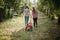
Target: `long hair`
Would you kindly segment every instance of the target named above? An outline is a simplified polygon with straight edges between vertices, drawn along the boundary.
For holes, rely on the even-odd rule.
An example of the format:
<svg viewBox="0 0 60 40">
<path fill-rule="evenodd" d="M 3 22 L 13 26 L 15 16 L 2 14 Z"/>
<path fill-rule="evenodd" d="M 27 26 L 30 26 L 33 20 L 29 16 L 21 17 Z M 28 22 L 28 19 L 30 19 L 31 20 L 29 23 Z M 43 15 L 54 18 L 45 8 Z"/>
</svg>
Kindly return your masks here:
<svg viewBox="0 0 60 40">
<path fill-rule="evenodd" d="M 33 8 L 32 12 L 35 13 L 36 11 L 34 7 Z"/>
</svg>

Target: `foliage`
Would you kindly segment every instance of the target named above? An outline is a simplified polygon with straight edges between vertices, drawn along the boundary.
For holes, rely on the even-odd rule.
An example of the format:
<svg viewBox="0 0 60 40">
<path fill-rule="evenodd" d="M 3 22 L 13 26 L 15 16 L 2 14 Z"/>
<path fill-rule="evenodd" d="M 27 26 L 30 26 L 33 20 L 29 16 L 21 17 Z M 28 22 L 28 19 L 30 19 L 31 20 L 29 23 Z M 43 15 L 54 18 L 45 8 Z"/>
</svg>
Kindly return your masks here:
<svg viewBox="0 0 60 40">
<path fill-rule="evenodd" d="M 53 13 L 55 9 L 57 12 L 60 8 L 60 0 L 41 0 L 38 2 L 42 4 L 41 5 L 41 7 L 42 5 L 41 10 L 43 6 L 49 7 L 48 8 L 48 10 L 50 10 L 52 14 Z M 58 15 L 60 14 L 58 13 L 57 13 Z M 40 8 L 40 5 L 38 5 L 39 6 Z M 49 9 L 49 8 L 50 8 L 51 9 Z M 44 10 L 44 9 L 43 8 L 43 10 Z"/>
<path fill-rule="evenodd" d="M 4 6 L 4 1 L 2 0 L 0 0 L 0 8 L 3 8 Z"/>
<path fill-rule="evenodd" d="M 13 7 L 14 5 L 15 0 L 4 0 L 6 6 L 9 7 Z"/>
</svg>

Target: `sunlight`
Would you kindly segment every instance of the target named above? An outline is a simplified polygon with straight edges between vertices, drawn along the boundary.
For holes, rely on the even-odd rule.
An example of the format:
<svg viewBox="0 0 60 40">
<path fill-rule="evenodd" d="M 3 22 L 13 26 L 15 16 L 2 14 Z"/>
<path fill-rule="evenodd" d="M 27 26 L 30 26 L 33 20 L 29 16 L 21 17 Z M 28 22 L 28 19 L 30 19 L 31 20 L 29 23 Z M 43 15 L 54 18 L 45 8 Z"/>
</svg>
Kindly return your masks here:
<svg viewBox="0 0 60 40">
<path fill-rule="evenodd" d="M 30 0 L 30 1 L 32 4 L 37 2 L 39 0 Z"/>
</svg>

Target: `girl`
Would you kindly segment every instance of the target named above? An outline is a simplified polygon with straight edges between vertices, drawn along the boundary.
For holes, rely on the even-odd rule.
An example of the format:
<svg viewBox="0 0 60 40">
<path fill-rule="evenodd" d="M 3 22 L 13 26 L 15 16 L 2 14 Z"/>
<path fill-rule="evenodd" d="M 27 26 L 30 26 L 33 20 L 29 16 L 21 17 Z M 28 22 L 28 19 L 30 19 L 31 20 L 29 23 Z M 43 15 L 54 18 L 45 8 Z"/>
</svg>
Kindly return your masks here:
<svg viewBox="0 0 60 40">
<path fill-rule="evenodd" d="M 32 12 L 32 13 L 34 25 L 34 27 L 37 27 L 37 23 L 38 13 L 35 9 L 34 6 Z"/>
<path fill-rule="evenodd" d="M 27 5 L 26 8 L 24 10 L 25 22 L 25 26 L 28 26 L 27 25 L 29 20 L 30 12 L 29 7 Z M 27 28 L 28 27 L 26 27 L 26 28 Z"/>
</svg>

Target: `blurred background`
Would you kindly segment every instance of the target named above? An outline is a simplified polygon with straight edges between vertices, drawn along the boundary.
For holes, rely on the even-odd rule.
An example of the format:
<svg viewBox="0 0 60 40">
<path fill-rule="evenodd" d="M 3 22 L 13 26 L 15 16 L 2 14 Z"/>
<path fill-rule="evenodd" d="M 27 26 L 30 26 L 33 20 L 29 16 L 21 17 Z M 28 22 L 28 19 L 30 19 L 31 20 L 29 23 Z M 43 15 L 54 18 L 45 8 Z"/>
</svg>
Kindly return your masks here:
<svg viewBox="0 0 60 40">
<path fill-rule="evenodd" d="M 60 0 L 0 0 L 0 40 L 60 40 Z M 32 7 L 35 7 L 38 12 L 38 28 L 37 29 L 33 29 L 33 32 L 26 32 L 23 30 L 21 29 L 24 29 L 24 19 L 22 14 L 23 14 L 24 9 L 27 5 L 28 6 L 30 10 L 31 11 L 32 11 Z"/>
</svg>

